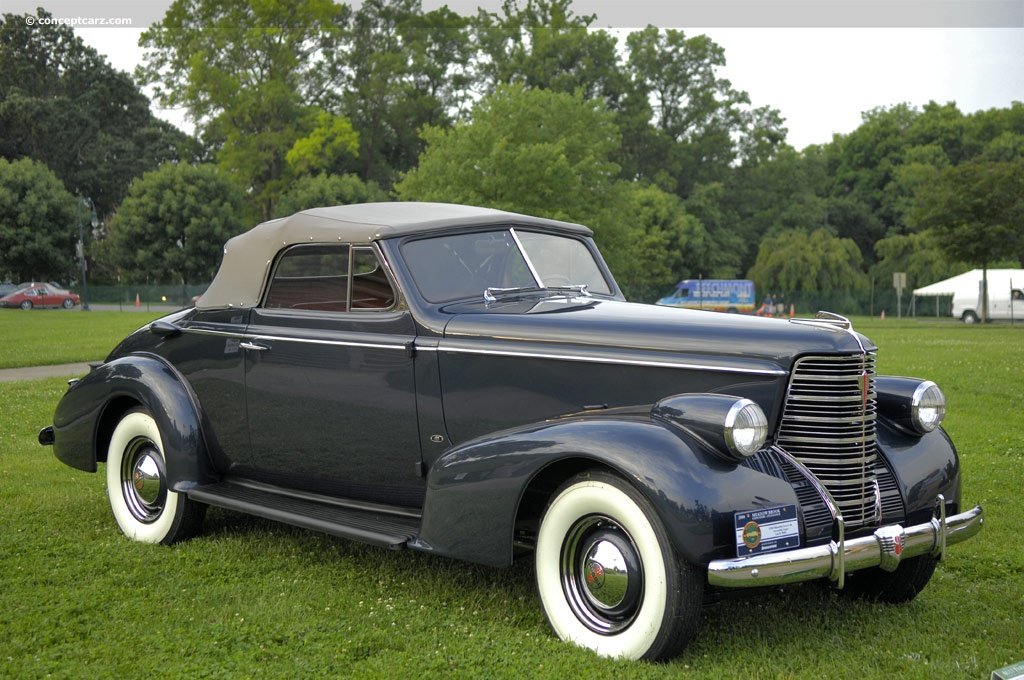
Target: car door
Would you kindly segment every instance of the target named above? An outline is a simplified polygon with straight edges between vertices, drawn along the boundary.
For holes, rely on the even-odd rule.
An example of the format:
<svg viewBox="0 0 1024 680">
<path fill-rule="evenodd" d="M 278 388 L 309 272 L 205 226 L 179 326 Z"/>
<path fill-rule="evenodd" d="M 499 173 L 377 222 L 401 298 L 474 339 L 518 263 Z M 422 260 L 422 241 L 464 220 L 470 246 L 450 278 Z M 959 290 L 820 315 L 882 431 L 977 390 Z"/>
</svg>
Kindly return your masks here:
<svg viewBox="0 0 1024 680">
<path fill-rule="evenodd" d="M 60 304 L 58 297 L 46 286 L 40 286 L 36 288 L 37 299 L 36 306 L 44 307 L 55 306 Z"/>
<path fill-rule="evenodd" d="M 262 304 L 253 311 L 244 341 L 246 403 L 254 476 L 267 482 L 301 490 L 413 507 L 423 502 L 424 482 L 421 476 L 413 359 L 414 324 L 374 248 L 329 244 L 302 244 L 286 249 L 278 259 Z"/>
</svg>

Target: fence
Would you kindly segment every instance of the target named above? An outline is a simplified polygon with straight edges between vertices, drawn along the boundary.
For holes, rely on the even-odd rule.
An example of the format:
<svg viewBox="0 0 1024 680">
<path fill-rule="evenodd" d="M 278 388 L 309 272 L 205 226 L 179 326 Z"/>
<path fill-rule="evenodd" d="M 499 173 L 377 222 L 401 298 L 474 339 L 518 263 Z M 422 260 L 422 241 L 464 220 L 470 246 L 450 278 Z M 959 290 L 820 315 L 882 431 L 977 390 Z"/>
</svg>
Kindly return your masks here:
<svg viewBox="0 0 1024 680">
<path fill-rule="evenodd" d="M 895 290 L 891 288 L 860 291 L 833 291 L 810 293 L 783 294 L 785 316 L 789 315 L 791 305 L 798 316 L 809 316 L 822 309 L 844 315 L 862 315 L 879 316 L 884 309 L 886 316 L 895 317 L 900 310 L 903 316 L 934 317 L 951 315 L 951 296 L 920 298 L 913 300 L 911 290 L 904 290 L 902 304 L 898 306 Z M 89 304 L 117 305 L 121 308 L 135 307 L 137 301 L 141 308 L 191 305 L 193 298 L 205 292 L 209 283 L 185 285 L 172 284 L 159 284 L 89 285 Z M 636 294 L 629 290 L 625 291 L 627 299 L 635 301 L 654 302 L 669 291 L 646 289 Z M 758 290 L 758 307 L 770 291 Z"/>
<path fill-rule="evenodd" d="M 828 311 L 847 316 L 859 315 L 878 316 L 884 311 L 887 317 L 906 316 L 916 316 L 920 317 L 951 316 L 951 296 L 920 298 L 914 301 L 911 289 L 905 289 L 901 300 L 897 300 L 896 290 L 890 288 L 877 288 L 860 291 L 837 290 L 809 293 L 803 292 L 793 293 L 781 292 L 784 307 L 784 315 L 788 316 L 792 307 L 796 315 L 807 317 L 821 310 Z M 653 302 L 671 292 L 666 290 L 653 290 L 647 289 L 636 292 L 626 289 L 626 298 L 634 301 Z M 758 307 L 770 293 L 778 300 L 780 291 L 758 289 L 756 303 Z"/>
<path fill-rule="evenodd" d="M 111 285 L 88 285 L 88 300 L 90 305 L 97 304 L 116 305 L 120 308 L 139 306 L 145 308 L 152 306 L 169 306 L 180 307 L 191 305 L 194 297 L 203 294 L 210 283 L 184 285 L 172 284 L 133 284 Z M 81 295 L 82 291 L 76 287 L 75 292 Z"/>
</svg>

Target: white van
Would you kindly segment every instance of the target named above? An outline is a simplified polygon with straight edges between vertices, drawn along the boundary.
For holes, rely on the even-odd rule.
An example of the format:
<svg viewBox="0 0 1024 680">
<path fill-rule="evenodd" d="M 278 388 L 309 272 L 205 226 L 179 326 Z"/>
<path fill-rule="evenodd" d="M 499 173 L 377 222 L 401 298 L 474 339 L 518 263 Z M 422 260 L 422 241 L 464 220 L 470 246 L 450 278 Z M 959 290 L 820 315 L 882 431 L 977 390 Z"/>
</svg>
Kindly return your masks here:
<svg viewBox="0 0 1024 680">
<path fill-rule="evenodd" d="M 988 275 L 989 320 L 1024 320 L 1024 276 L 1021 270 L 989 270 Z M 982 313 L 980 270 L 976 270 L 979 275 L 976 287 L 972 286 L 961 289 L 954 294 L 952 308 L 952 315 L 969 324 L 977 323 L 981 319 Z"/>
</svg>

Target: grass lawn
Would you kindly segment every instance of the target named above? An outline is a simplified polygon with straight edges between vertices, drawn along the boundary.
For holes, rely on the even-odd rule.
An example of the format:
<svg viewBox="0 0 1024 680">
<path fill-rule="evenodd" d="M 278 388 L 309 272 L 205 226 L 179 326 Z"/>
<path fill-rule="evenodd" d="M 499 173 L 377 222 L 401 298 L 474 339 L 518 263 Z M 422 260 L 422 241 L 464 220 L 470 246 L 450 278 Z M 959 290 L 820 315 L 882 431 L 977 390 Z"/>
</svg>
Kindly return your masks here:
<svg viewBox="0 0 1024 680">
<path fill-rule="evenodd" d="M 28 312 L 16 309 L 0 309 L 0 369 L 102 360 L 129 333 L 164 314 L 162 313 L 64 310 L 35 310 Z"/>
<path fill-rule="evenodd" d="M 0 654 L 0 677 L 202 676 L 207 677 L 407 677 L 852 678 L 987 678 L 992 670 L 1024 659 L 1024 555 L 1020 538 L 1024 512 L 1024 432 L 1020 418 L 1024 388 L 1024 328 L 959 326 L 952 323 L 863 320 L 859 325 L 879 346 L 879 372 L 930 377 L 944 388 L 951 408 L 945 425 L 962 453 L 965 504 L 982 503 L 988 513 L 985 528 L 977 538 L 952 548 L 925 591 L 909 605 L 889 606 L 848 600 L 817 584 L 806 584 L 705 607 L 699 637 L 673 664 L 657 665 L 607 660 L 557 641 L 547 627 L 537 601 L 529 560 L 507 570 L 479 567 L 410 552 L 388 552 L 219 510 L 209 512 L 204 536 L 174 547 L 139 545 L 121 537 L 109 513 L 102 477 L 67 469 L 35 442 L 36 432 L 49 421 L 65 385 L 63 379 L 0 384 Z"/>
</svg>

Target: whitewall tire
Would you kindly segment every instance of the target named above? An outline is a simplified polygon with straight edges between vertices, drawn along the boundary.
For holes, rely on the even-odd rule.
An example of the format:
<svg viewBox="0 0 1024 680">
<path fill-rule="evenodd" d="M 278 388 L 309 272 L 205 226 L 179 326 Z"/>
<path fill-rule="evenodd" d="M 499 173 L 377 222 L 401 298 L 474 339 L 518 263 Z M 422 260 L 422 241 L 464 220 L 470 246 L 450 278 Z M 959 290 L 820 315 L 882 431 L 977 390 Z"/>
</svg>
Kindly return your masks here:
<svg viewBox="0 0 1024 680">
<path fill-rule="evenodd" d="M 650 503 L 628 483 L 613 474 L 597 471 L 575 476 L 556 492 L 542 519 L 536 547 L 536 580 L 545 615 L 558 637 L 606 656 L 634 659 L 664 660 L 678 654 L 696 631 L 702 603 L 703 583 L 696 570 L 677 558 L 663 526 Z"/>
<path fill-rule="evenodd" d="M 170 489 L 167 478 L 162 437 L 156 422 L 147 411 L 136 409 L 124 414 L 113 433 L 108 449 L 106 468 L 107 495 L 117 524 L 125 535 L 140 542 L 168 544 L 191 537 L 200 530 L 206 506 Z"/>
</svg>

